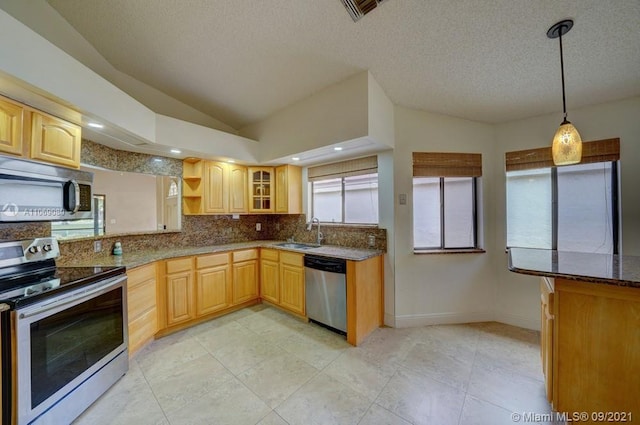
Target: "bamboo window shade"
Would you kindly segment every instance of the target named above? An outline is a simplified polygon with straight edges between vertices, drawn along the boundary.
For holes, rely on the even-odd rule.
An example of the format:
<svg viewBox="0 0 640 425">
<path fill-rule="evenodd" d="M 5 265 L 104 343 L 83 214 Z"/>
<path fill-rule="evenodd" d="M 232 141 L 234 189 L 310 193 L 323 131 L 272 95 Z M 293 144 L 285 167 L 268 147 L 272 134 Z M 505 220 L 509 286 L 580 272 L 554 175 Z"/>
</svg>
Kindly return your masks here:
<svg viewBox="0 0 640 425">
<path fill-rule="evenodd" d="M 413 177 L 478 177 L 482 176 L 482 155 L 475 153 L 447 153 L 425 152 L 413 152 Z"/>
<path fill-rule="evenodd" d="M 551 147 L 549 147 L 508 152 L 505 155 L 506 172 L 513 171 L 543 168 L 549 168 L 554 166 Z M 583 142 L 582 151 L 582 156 L 580 164 L 616 161 L 620 159 L 620 142 L 619 138 L 614 138 L 588 142 Z"/>
<path fill-rule="evenodd" d="M 378 169 L 377 156 L 370 156 L 368 157 L 360 158 L 333 163 L 310 167 L 308 170 L 308 180 L 312 182 L 315 181 L 361 175 L 377 173 Z"/>
</svg>

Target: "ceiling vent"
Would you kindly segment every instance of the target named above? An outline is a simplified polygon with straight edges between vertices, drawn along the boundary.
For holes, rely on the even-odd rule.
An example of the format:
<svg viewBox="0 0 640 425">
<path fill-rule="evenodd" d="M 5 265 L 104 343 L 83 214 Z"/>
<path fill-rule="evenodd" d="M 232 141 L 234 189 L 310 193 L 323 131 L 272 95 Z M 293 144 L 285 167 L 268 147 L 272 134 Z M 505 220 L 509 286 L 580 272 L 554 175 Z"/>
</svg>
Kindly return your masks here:
<svg viewBox="0 0 640 425">
<path fill-rule="evenodd" d="M 360 19 L 365 15 L 370 12 L 374 9 L 380 4 L 387 0 L 341 0 L 354 22 L 356 22 Z"/>
</svg>

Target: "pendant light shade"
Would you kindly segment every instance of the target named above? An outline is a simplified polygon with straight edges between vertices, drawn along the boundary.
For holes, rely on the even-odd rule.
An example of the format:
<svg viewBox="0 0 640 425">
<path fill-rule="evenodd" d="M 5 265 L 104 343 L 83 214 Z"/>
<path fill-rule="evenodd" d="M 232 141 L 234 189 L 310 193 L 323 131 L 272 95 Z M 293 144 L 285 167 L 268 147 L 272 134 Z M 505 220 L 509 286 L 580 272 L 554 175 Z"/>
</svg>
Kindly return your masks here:
<svg viewBox="0 0 640 425">
<path fill-rule="evenodd" d="M 572 28 L 573 24 L 573 20 L 563 20 L 552 26 L 547 32 L 548 38 L 558 38 L 560 47 L 561 70 L 562 82 L 563 108 L 564 118 L 553 139 L 552 148 L 552 156 L 554 164 L 558 166 L 575 164 L 581 162 L 582 150 L 582 140 L 580 135 L 576 128 L 567 120 L 563 56 L 562 36 Z"/>
<path fill-rule="evenodd" d="M 569 165 L 578 163 L 581 161 L 582 149 L 582 139 L 576 128 L 570 122 L 565 120 L 556 132 L 553 139 L 552 150 L 552 157 L 555 165 Z"/>
</svg>

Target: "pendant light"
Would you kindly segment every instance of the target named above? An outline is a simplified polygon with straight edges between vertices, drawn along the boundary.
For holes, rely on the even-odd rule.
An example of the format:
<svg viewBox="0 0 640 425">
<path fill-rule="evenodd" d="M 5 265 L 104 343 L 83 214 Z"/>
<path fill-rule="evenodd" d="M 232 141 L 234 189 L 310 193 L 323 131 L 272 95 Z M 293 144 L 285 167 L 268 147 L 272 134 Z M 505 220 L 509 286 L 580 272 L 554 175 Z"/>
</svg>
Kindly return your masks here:
<svg viewBox="0 0 640 425">
<path fill-rule="evenodd" d="M 561 66 L 562 84 L 563 106 L 563 121 L 554 136 L 552 147 L 552 154 L 554 165 L 567 165 L 579 163 L 581 161 L 582 149 L 582 142 L 581 137 L 576 128 L 567 119 L 565 89 L 563 55 L 562 36 L 569 32 L 573 25 L 573 20 L 563 20 L 553 25 L 547 32 L 547 36 L 552 39 L 559 38 Z"/>
</svg>

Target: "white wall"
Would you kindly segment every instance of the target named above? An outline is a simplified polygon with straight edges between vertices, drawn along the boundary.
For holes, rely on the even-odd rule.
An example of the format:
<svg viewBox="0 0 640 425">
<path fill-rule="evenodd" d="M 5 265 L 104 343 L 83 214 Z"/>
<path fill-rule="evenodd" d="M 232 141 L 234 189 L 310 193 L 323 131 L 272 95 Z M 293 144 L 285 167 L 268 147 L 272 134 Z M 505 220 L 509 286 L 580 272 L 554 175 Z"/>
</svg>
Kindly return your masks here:
<svg viewBox="0 0 640 425">
<path fill-rule="evenodd" d="M 584 141 L 589 141 L 619 137 L 621 145 L 620 177 L 622 224 L 622 254 L 640 256 L 640 191 L 638 187 L 640 180 L 640 96 L 621 101 L 614 102 L 568 111 L 568 117 L 579 131 Z M 516 274 L 507 271 L 507 257 L 499 256 L 495 265 L 497 294 L 496 301 L 496 319 L 503 322 L 535 329 L 539 328 L 539 280 L 535 277 Z M 557 113 L 499 125 L 495 126 L 497 155 L 496 162 L 504 162 L 504 152 L 549 146 L 554 133 L 562 119 L 561 114 Z M 496 216 L 496 250 L 506 247 L 506 199 L 504 166 L 498 163 L 500 171 L 496 176 L 495 183 L 497 187 L 495 202 Z"/>
<path fill-rule="evenodd" d="M 398 327 L 438 323 L 451 323 L 493 319 L 495 284 L 495 256 L 503 256 L 505 252 L 496 249 L 494 236 L 495 214 L 494 207 L 496 171 L 500 167 L 496 158 L 493 126 L 426 112 L 395 106 L 395 139 L 394 162 L 395 190 L 394 248 L 395 258 L 395 320 Z M 487 253 L 417 255 L 413 253 L 412 230 L 412 155 L 413 151 L 458 152 L 481 153 L 483 162 L 482 192 L 484 201 L 482 206 L 484 243 Z M 398 205 L 398 194 L 407 194 L 407 205 Z"/>
<path fill-rule="evenodd" d="M 362 72 L 342 82 L 332 85 L 309 97 L 279 111 L 264 120 L 241 129 L 239 134 L 252 139 L 259 140 L 261 145 L 260 154 L 261 161 L 265 162 L 297 153 L 345 141 L 368 136 L 368 72 Z"/>
</svg>

